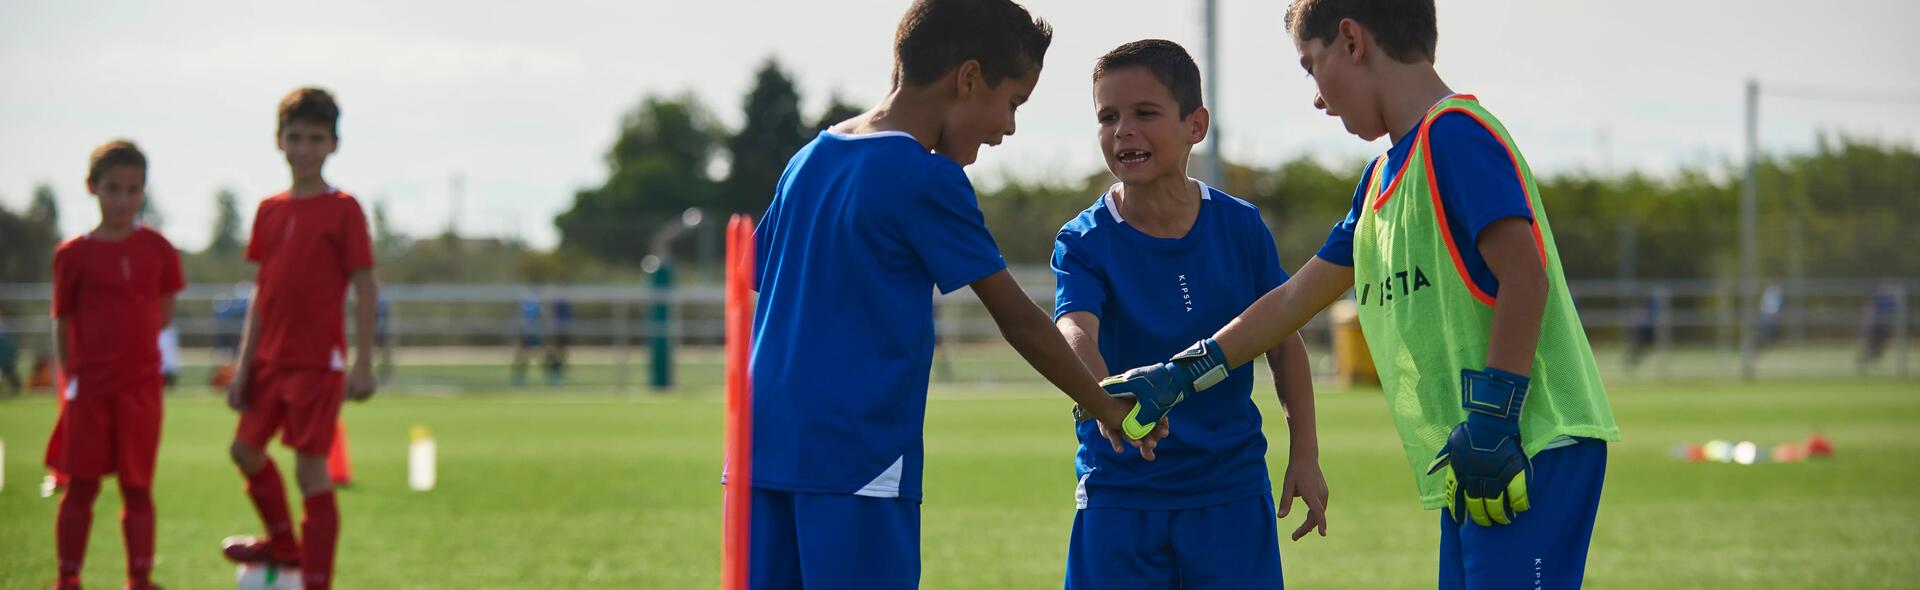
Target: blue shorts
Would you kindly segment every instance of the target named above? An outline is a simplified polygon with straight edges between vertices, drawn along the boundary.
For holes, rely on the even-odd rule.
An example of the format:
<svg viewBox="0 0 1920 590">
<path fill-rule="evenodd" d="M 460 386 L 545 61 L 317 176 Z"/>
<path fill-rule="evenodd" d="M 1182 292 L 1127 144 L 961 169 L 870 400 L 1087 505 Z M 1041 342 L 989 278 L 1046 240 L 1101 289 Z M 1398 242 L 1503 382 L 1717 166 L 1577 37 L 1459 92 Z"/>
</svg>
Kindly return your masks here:
<svg viewBox="0 0 1920 590">
<path fill-rule="evenodd" d="M 1274 500 L 1271 493 L 1212 506 L 1181 510 L 1143 510 L 1112 508 L 1089 508 L 1077 510 L 1072 530 L 1065 583 L 1065 589 L 1137 589 L 1148 590 L 1228 588 L 1237 589 L 1280 589 L 1283 583 Z"/>
<path fill-rule="evenodd" d="M 1518 514 L 1510 525 L 1485 527 L 1476 524 L 1469 518 L 1455 524 L 1448 512 L 1442 510 L 1438 588 L 1442 589 L 1487 588 L 1520 589 L 1579 589 L 1605 476 L 1607 446 L 1604 441 L 1583 438 L 1575 445 L 1542 451 L 1532 458 L 1533 477 L 1529 486 L 1530 510 Z"/>
<path fill-rule="evenodd" d="M 917 588 L 919 583 L 919 502 L 901 498 L 879 498 L 834 494 L 819 494 L 753 489 L 752 494 L 749 570 L 749 587 L 755 590 L 865 588 L 880 590 Z"/>
</svg>

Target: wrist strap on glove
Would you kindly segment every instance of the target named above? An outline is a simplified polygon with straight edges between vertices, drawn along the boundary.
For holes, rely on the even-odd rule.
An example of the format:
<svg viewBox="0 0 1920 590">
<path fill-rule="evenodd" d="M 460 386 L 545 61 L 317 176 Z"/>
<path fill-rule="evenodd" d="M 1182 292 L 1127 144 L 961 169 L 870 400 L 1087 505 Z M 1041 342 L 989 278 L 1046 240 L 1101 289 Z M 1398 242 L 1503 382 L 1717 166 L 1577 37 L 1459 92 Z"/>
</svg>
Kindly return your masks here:
<svg viewBox="0 0 1920 590">
<path fill-rule="evenodd" d="M 1462 407 L 1471 414 L 1479 414 L 1511 422 L 1518 422 L 1530 385 L 1528 377 L 1490 367 L 1483 371 L 1462 370 Z"/>
<path fill-rule="evenodd" d="M 1171 358 L 1169 362 L 1182 372 L 1192 385 L 1193 391 L 1205 390 L 1225 379 L 1229 372 L 1224 351 L 1214 339 L 1208 338 L 1199 341 L 1180 353 Z"/>
</svg>

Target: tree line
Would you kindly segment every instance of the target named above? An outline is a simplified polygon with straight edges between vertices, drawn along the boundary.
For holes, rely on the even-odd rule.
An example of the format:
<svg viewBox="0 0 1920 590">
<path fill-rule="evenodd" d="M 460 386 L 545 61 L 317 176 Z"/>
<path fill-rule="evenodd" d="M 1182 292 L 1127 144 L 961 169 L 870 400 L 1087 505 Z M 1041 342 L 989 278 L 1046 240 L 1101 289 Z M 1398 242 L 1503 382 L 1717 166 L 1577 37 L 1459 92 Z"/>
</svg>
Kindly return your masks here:
<svg viewBox="0 0 1920 590">
<path fill-rule="evenodd" d="M 574 192 L 570 204 L 552 220 L 561 238 L 552 251 L 540 251 L 514 240 L 443 235 L 414 238 L 392 230 L 382 202 L 371 202 L 370 221 L 383 281 L 398 283 L 617 282 L 639 279 L 656 231 L 677 222 L 687 208 L 701 207 L 708 221 L 691 238 L 675 241 L 668 252 L 716 263 L 714 234 L 727 212 L 763 213 L 787 160 L 821 129 L 861 112 L 836 95 L 811 116 L 803 111 L 796 82 L 771 58 L 756 69 L 750 91 L 741 99 L 741 126 L 731 130 L 691 93 L 646 96 L 618 121 L 619 132 L 605 155 L 606 181 Z M 1920 218 L 1920 154 L 1910 145 L 1843 137 L 1822 137 L 1810 151 L 1765 155 L 1757 166 L 1761 269 L 1765 276 L 1876 278 L 1920 276 L 1920 259 L 1909 223 Z M 1611 174 L 1574 170 L 1538 176 L 1539 187 L 1570 278 L 1722 278 L 1734 276 L 1738 261 L 1738 203 L 1744 172 L 1731 162 L 1689 166 L 1659 177 L 1635 171 Z M 1285 265 L 1295 267 L 1314 253 L 1332 224 L 1344 216 L 1364 161 L 1324 164 L 1305 156 L 1277 163 L 1230 162 L 1218 187 L 1261 206 Z M 1011 264 L 1044 264 L 1052 252 L 1052 237 L 1066 220 L 1092 204 L 1112 181 L 1103 170 L 1079 177 L 976 179 L 987 223 Z M 0 210 L 0 282 L 46 282 L 59 236 L 57 203 L 51 187 L 39 186 L 25 211 Z M 233 190 L 218 190 L 210 240 L 202 251 L 182 253 L 190 282 L 239 281 L 250 277 L 252 268 L 242 262 L 246 232 Z M 163 222 L 150 210 L 148 224 Z"/>
</svg>

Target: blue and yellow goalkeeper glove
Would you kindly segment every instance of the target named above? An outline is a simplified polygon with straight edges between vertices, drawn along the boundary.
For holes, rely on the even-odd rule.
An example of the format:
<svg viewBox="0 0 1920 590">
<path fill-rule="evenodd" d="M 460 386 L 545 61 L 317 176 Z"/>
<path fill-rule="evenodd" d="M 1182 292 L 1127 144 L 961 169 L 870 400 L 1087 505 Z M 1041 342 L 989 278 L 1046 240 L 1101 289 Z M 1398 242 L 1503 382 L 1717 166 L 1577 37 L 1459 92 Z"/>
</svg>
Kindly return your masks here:
<svg viewBox="0 0 1920 590">
<path fill-rule="evenodd" d="M 1529 378 L 1489 367 L 1486 371 L 1462 370 L 1462 403 L 1468 413 L 1466 421 L 1455 428 L 1428 471 L 1429 475 L 1446 469 L 1445 486 L 1448 509 L 1456 523 L 1461 521 L 1462 510 L 1481 526 L 1510 524 L 1517 514 L 1530 508 L 1527 486 L 1531 472 L 1531 464 L 1521 444 L 1519 421 L 1530 382 Z"/>
<path fill-rule="evenodd" d="M 1228 369 L 1223 349 L 1213 339 L 1203 339 L 1165 362 L 1136 368 L 1099 382 L 1101 386 L 1111 397 L 1134 399 L 1136 404 L 1123 421 L 1123 429 L 1129 438 L 1137 440 L 1147 436 L 1156 424 L 1175 405 L 1184 400 L 1188 394 L 1207 389 L 1227 377 Z"/>
</svg>

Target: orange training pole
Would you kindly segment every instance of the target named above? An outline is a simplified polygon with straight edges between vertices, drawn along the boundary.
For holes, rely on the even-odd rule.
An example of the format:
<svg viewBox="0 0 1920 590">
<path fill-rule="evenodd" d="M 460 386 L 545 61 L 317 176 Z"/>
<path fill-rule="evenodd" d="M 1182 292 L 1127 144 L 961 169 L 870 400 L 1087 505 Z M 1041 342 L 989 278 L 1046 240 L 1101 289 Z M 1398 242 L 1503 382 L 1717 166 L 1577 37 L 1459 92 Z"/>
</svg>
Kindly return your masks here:
<svg viewBox="0 0 1920 590">
<path fill-rule="evenodd" d="M 752 220 L 746 215 L 734 215 L 728 223 L 726 256 L 725 363 L 726 372 L 725 479 L 721 589 L 738 590 L 748 588 L 748 573 L 751 493 L 752 401 L 748 368 L 753 317 L 754 243 Z"/>
</svg>

